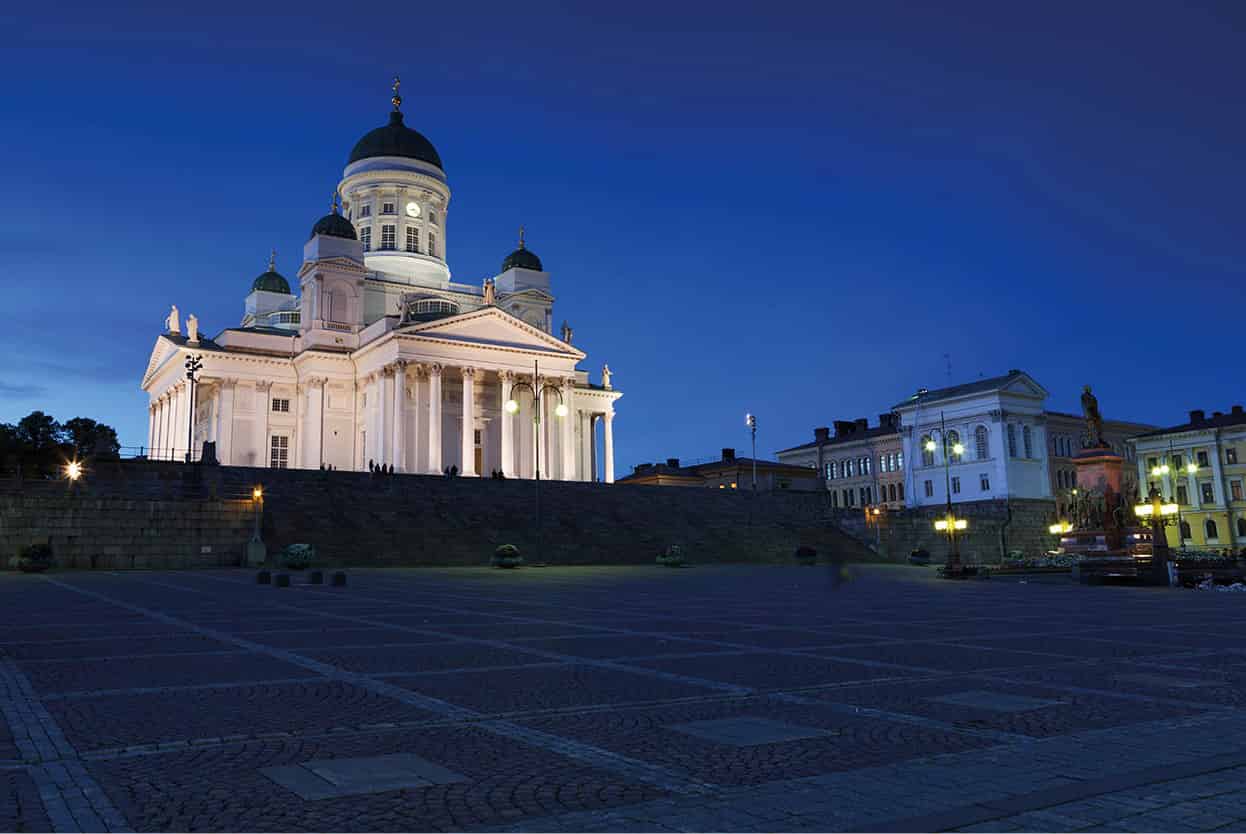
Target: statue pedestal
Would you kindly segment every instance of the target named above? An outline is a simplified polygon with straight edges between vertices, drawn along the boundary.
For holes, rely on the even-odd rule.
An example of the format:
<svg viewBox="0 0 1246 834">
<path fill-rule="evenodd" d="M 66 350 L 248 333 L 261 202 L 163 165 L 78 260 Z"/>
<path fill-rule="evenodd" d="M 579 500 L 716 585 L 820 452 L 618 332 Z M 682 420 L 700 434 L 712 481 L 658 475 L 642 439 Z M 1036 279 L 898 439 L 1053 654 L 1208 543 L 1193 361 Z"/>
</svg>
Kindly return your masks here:
<svg viewBox="0 0 1246 834">
<path fill-rule="evenodd" d="M 1125 527 L 1130 519 L 1126 514 L 1130 512 L 1130 508 L 1122 506 L 1121 490 L 1123 458 L 1105 446 L 1082 449 L 1073 460 L 1076 471 L 1076 485 L 1084 495 L 1101 494 L 1104 502 L 1102 524 L 1106 545 L 1109 552 L 1123 551 L 1125 544 Z"/>
</svg>

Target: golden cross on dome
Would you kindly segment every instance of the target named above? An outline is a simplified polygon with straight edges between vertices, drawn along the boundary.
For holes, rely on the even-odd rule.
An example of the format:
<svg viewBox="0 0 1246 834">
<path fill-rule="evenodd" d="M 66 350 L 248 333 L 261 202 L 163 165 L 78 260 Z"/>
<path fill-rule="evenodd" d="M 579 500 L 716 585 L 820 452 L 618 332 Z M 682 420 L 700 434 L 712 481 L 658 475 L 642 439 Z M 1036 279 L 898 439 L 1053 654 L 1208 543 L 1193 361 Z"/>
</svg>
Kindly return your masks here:
<svg viewBox="0 0 1246 834">
<path fill-rule="evenodd" d="M 392 84 L 393 96 L 391 100 L 395 111 L 399 111 L 402 100 L 399 92 L 400 88 L 400 77 L 396 75 Z"/>
<path fill-rule="evenodd" d="M 270 255 L 268 263 L 268 271 L 275 271 L 275 260 L 276 252 L 274 247 L 270 252 Z"/>
<path fill-rule="evenodd" d="M 519 228 L 519 240 L 518 249 L 525 249 L 525 228 L 522 224 Z"/>
</svg>

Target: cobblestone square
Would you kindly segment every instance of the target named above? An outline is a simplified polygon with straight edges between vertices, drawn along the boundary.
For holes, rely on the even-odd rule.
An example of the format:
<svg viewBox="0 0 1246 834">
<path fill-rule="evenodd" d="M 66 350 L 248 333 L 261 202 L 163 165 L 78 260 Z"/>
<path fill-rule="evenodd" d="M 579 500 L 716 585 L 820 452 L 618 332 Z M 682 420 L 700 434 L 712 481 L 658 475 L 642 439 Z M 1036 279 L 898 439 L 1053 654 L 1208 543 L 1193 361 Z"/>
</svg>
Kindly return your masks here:
<svg viewBox="0 0 1246 834">
<path fill-rule="evenodd" d="M 644 567 L 354 570 L 348 587 L 258 585 L 247 571 L 89 572 L 0 577 L 0 830 L 480 830 L 540 831 L 587 830 L 1212 830 L 1246 825 L 1237 795 L 1246 767 L 1243 748 L 1246 648 L 1231 637 L 1246 621 L 1240 595 L 1007 580 L 947 584 L 920 567 L 859 567 L 854 581 L 833 592 L 824 571 L 793 566 L 700 567 L 683 571 Z M 346 788 L 297 792 L 264 774 L 311 774 L 318 767 Z M 389 761 L 407 762 L 414 776 L 381 772 Z"/>
</svg>

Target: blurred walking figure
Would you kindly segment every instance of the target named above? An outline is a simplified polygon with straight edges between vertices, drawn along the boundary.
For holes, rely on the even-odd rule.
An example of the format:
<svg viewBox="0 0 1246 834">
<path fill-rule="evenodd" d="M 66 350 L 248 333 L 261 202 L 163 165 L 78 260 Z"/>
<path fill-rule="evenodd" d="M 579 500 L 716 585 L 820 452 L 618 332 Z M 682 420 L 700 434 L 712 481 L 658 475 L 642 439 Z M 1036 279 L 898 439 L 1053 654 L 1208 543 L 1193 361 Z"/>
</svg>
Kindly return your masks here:
<svg viewBox="0 0 1246 834">
<path fill-rule="evenodd" d="M 832 550 L 829 556 L 830 572 L 830 582 L 832 591 L 837 590 L 851 578 L 847 564 L 842 554 L 836 551 Z"/>
</svg>

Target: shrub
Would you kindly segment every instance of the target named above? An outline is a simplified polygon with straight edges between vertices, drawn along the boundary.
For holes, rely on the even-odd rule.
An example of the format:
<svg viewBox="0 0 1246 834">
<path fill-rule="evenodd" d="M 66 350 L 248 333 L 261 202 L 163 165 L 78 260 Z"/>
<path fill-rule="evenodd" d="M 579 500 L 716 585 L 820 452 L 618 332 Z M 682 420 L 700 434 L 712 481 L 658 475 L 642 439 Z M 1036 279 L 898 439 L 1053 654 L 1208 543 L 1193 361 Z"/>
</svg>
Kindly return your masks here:
<svg viewBox="0 0 1246 834">
<path fill-rule="evenodd" d="M 283 552 L 283 565 L 290 570 L 302 570 L 309 567 L 315 556 L 315 548 L 309 544 L 302 543 L 288 545 Z"/>
<path fill-rule="evenodd" d="M 669 567 L 680 567 L 685 564 L 685 560 L 683 550 L 680 545 L 669 545 L 663 553 L 658 556 L 656 560 L 657 564 Z"/>
<path fill-rule="evenodd" d="M 495 567 L 508 568 L 513 568 L 522 564 L 523 559 L 518 548 L 511 544 L 503 544 L 496 548 L 493 556 L 492 563 Z"/>
<path fill-rule="evenodd" d="M 817 553 L 815 549 L 809 546 L 802 545 L 797 548 L 794 555 L 797 560 L 804 564 L 812 564 L 816 562 Z"/>
<path fill-rule="evenodd" d="M 19 554 L 18 563 L 19 569 L 24 572 L 42 572 L 52 565 L 52 551 L 49 544 L 32 544 L 22 549 Z"/>
</svg>

